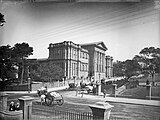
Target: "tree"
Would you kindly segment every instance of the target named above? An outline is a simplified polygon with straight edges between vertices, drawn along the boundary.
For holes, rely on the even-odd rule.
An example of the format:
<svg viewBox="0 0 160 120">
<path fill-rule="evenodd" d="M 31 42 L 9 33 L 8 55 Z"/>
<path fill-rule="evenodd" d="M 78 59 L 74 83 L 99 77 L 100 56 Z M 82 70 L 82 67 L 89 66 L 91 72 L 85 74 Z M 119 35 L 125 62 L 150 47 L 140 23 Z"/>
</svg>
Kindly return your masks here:
<svg viewBox="0 0 160 120">
<path fill-rule="evenodd" d="M 124 73 L 127 79 L 128 79 L 133 76 L 140 74 L 141 68 L 141 67 L 137 61 L 133 60 L 126 60 L 124 63 Z"/>
<path fill-rule="evenodd" d="M 121 77 L 119 76 L 124 76 L 124 66 L 123 62 L 119 61 L 117 61 L 113 63 L 113 72 L 114 76 Z"/>
<path fill-rule="evenodd" d="M 116 76 L 124 76 L 128 79 L 133 76 L 138 74 L 141 68 L 140 67 L 140 66 L 137 61 L 133 60 L 128 60 L 124 61 L 123 62 L 121 61 L 116 61 L 113 65 L 113 69 L 115 77 Z"/>
<path fill-rule="evenodd" d="M 3 26 L 5 22 L 4 17 L 4 15 L 0 13 L 0 26 Z"/>
<path fill-rule="evenodd" d="M 140 63 L 141 65 L 144 73 L 145 72 L 146 72 L 151 75 L 153 84 L 154 82 L 154 78 L 155 72 L 160 73 L 160 48 L 148 47 L 147 47 L 143 49 L 139 52 L 139 55 L 136 55 L 133 59 Z"/>
<path fill-rule="evenodd" d="M 17 64 L 19 72 L 18 77 L 20 80 L 21 85 L 23 83 L 23 79 L 25 67 L 25 63 L 27 62 L 26 58 L 30 55 L 33 55 L 32 51 L 33 53 L 33 48 L 28 45 L 30 44 L 26 43 L 22 42 L 24 43 L 18 43 L 14 45 L 13 50 L 15 61 Z"/>
<path fill-rule="evenodd" d="M 14 72 L 15 70 L 14 64 L 15 65 L 12 59 L 12 50 L 11 46 L 7 45 L 8 46 L 0 46 L 0 79 L 1 77 L 0 85 L 0 89 L 3 90 L 5 89 L 5 87 L 8 83 L 10 79 L 15 78 Z"/>
<path fill-rule="evenodd" d="M 46 81 L 47 80 L 51 81 L 52 80 L 56 80 L 54 79 L 58 80 L 62 79 L 64 76 L 64 70 L 60 67 L 59 66 L 54 64 L 55 63 L 49 62 L 45 63 L 41 63 L 38 68 L 38 70 L 36 67 L 37 70 L 35 74 L 36 74 L 41 78 Z"/>
</svg>

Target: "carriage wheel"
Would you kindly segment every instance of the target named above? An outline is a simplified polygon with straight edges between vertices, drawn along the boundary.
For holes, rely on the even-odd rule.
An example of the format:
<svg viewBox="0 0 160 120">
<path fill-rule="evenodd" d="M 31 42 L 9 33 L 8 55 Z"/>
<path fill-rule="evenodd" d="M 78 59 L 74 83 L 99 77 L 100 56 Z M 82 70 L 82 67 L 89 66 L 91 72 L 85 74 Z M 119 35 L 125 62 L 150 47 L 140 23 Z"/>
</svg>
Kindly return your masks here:
<svg viewBox="0 0 160 120">
<path fill-rule="evenodd" d="M 57 104 L 61 106 L 64 102 L 64 100 L 61 94 L 61 99 L 57 101 Z"/>
<path fill-rule="evenodd" d="M 46 97 L 46 101 L 45 101 L 48 106 L 51 106 L 53 101 L 53 98 L 51 97 Z"/>
</svg>

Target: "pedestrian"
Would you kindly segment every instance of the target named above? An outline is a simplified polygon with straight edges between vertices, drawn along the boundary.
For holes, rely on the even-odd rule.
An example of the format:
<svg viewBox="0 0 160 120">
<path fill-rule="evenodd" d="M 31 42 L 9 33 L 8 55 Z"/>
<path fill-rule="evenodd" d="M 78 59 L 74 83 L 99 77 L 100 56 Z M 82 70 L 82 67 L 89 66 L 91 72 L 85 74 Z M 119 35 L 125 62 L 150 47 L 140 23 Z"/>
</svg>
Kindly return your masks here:
<svg viewBox="0 0 160 120">
<path fill-rule="evenodd" d="M 44 102 L 45 104 L 46 99 L 46 95 L 42 94 L 41 97 L 41 106 Z"/>
<path fill-rule="evenodd" d="M 104 98 L 105 98 L 107 90 L 106 92 L 106 89 L 104 89 L 103 94 L 104 94 Z"/>
<path fill-rule="evenodd" d="M 12 101 L 9 106 L 9 111 L 15 111 L 15 105 L 13 101 Z"/>
<path fill-rule="evenodd" d="M 20 103 L 17 103 L 15 106 L 15 110 L 18 111 L 20 110 Z"/>
<path fill-rule="evenodd" d="M 147 78 L 146 85 L 149 85 L 150 84 L 148 79 Z"/>
</svg>

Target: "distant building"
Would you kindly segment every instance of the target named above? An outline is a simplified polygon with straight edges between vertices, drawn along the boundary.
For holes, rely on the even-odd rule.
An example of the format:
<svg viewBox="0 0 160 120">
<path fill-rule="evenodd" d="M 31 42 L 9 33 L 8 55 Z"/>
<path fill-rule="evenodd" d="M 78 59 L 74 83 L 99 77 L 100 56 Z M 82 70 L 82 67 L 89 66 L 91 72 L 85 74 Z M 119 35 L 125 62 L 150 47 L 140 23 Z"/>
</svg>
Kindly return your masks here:
<svg viewBox="0 0 160 120">
<path fill-rule="evenodd" d="M 109 56 L 106 56 L 106 77 L 109 78 L 113 77 L 113 57 Z"/>
</svg>

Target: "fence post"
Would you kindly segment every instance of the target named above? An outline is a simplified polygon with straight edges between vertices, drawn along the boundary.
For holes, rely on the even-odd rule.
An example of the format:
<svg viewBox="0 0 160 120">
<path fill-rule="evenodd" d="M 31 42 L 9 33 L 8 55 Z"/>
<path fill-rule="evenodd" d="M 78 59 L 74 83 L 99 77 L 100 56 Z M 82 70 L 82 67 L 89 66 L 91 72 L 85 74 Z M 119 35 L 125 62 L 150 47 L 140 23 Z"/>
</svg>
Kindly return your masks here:
<svg viewBox="0 0 160 120">
<path fill-rule="evenodd" d="M 112 87 L 112 96 L 113 94 L 116 98 L 116 94 L 117 84 L 113 84 Z"/>
<path fill-rule="evenodd" d="M 97 102 L 96 104 L 88 106 L 91 108 L 93 115 L 93 120 L 101 119 L 102 120 L 109 120 L 110 116 L 111 109 L 115 106 L 113 106 L 106 102 Z"/>
<path fill-rule="evenodd" d="M 24 110 L 23 111 L 23 120 L 31 120 L 32 114 L 32 110 L 33 109 L 29 109 L 29 106 L 32 108 L 32 101 L 35 99 L 29 96 L 24 96 L 18 99 L 20 102 L 20 109 Z"/>
<path fill-rule="evenodd" d="M 150 101 L 151 99 L 151 84 L 147 85 L 146 84 L 147 95 L 149 98 Z"/>
<path fill-rule="evenodd" d="M 1 105 L 0 109 L 1 107 L 0 112 L 0 120 L 22 120 L 22 111 L 21 110 L 17 111 L 11 111 L 7 110 L 7 102 L 8 94 L 7 94 L 3 92 L 0 93 L 0 98 L 1 100 L 0 101 L 2 102 Z"/>
<path fill-rule="evenodd" d="M 3 111 L 7 111 L 7 102 L 8 94 L 7 94 L 3 92 L 0 93 L 0 98 L 2 102 L 1 106 L 2 110 Z"/>
</svg>

